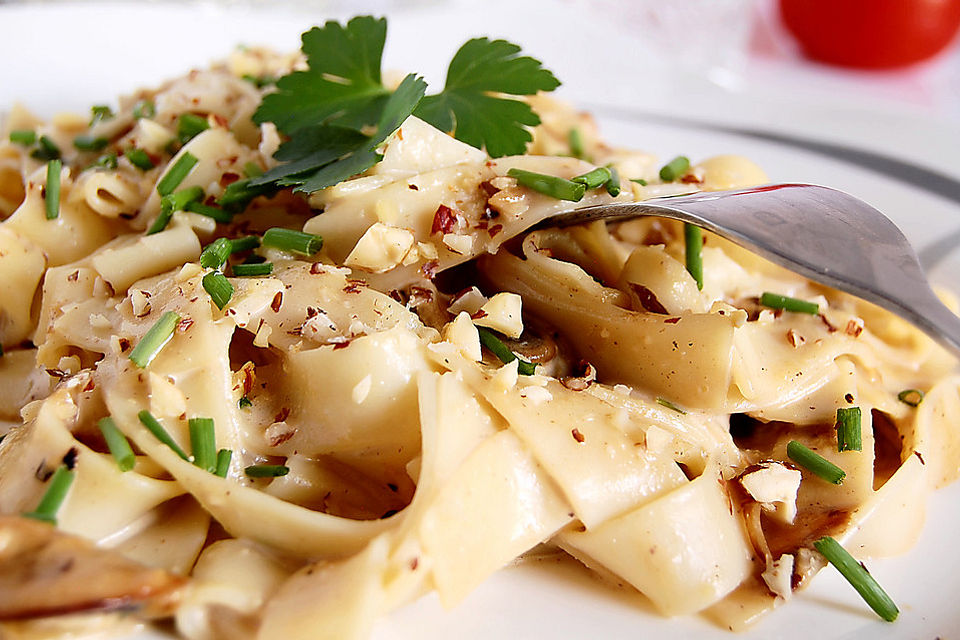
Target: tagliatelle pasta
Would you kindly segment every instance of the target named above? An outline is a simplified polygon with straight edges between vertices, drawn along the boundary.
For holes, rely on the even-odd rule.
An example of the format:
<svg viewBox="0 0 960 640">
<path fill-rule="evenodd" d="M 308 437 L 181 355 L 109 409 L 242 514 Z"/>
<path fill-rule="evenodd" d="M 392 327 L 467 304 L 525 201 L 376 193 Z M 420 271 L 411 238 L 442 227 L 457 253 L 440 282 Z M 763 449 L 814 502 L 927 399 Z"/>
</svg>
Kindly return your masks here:
<svg viewBox="0 0 960 640">
<path fill-rule="evenodd" d="M 708 158 L 666 181 L 652 156 L 606 145 L 589 117 L 540 94 L 527 99 L 541 118 L 525 155 L 493 158 L 412 115 L 378 148 L 383 159 L 358 175 L 306 196 L 287 189 L 252 191 L 250 179 L 277 166 L 278 128 L 252 119 L 266 89 L 253 80 L 302 68 L 304 61 L 249 48 L 220 64 L 121 99 L 118 108 L 89 122 L 67 117 L 45 124 L 18 108 L 8 115 L 0 145 L 0 495 L 0 616 L 9 638 L 169 619 L 183 638 L 364 638 L 376 619 L 433 590 L 451 608 L 491 574 L 537 548 L 576 559 L 587 569 L 641 593 L 665 616 L 700 614 L 731 630 L 744 629 L 808 583 L 825 562 L 814 543 L 830 535 L 859 558 L 901 553 L 915 542 L 928 493 L 956 479 L 960 457 L 960 383 L 953 358 L 915 328 L 872 305 L 790 273 L 715 235 L 704 234 L 702 288 L 687 268 L 683 224 L 656 218 L 564 228 L 533 228 L 570 207 L 764 183 L 764 171 L 739 155 Z M 608 178 L 574 205 L 525 186 L 516 169 L 571 181 L 599 166 Z M 43 137 L 63 156 L 60 197 L 50 217 Z M 859 450 L 837 450 L 838 410 L 859 409 Z M 842 483 L 830 483 L 793 453 L 800 444 L 843 471 Z M 789 312 L 761 304 L 765 291 L 815 304 L 816 313 Z M 113 424 L 136 455 L 132 469 L 124 471 L 106 433 Z M 65 494 L 50 495 L 56 472 L 69 479 Z M 571 157 L 570 131 L 576 131 L 583 158 Z"/>
</svg>

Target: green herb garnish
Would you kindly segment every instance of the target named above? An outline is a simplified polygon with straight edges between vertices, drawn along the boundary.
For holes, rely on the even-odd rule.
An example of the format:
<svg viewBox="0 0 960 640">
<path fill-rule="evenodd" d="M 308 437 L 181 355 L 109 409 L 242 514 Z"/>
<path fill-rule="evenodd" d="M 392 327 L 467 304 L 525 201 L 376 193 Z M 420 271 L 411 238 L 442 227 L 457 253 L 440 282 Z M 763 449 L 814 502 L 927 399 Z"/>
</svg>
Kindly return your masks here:
<svg viewBox="0 0 960 640">
<path fill-rule="evenodd" d="M 92 127 L 99 122 L 108 120 L 114 118 L 114 114 L 111 108 L 105 105 L 95 105 L 91 107 L 91 120 L 88 126 Z"/>
<path fill-rule="evenodd" d="M 585 185 L 558 177 L 515 168 L 508 170 L 508 176 L 515 178 L 519 184 L 556 199 L 577 202 L 583 198 L 585 191 Z"/>
<path fill-rule="evenodd" d="M 48 220 L 56 219 L 59 215 L 60 207 L 60 196 L 62 161 L 58 159 L 54 159 L 49 161 L 47 165 L 46 178 L 46 183 L 44 193 L 45 215 Z"/>
<path fill-rule="evenodd" d="M 236 181 L 227 186 L 223 193 L 215 202 L 225 210 L 230 213 L 238 213 L 243 211 L 253 199 L 259 196 L 267 196 L 272 194 L 277 190 L 278 186 L 273 184 L 257 185 L 251 185 L 252 178 L 248 178 Z"/>
<path fill-rule="evenodd" d="M 861 423 L 861 411 L 859 407 L 837 408 L 836 426 L 837 434 L 838 452 L 849 451 L 862 451 Z"/>
<path fill-rule="evenodd" d="M 252 465 L 245 468 L 245 472 L 247 476 L 256 478 L 273 477 L 279 477 L 287 475 L 290 471 L 289 468 L 283 465 L 277 465 L 259 464 L 257 465 Z"/>
<path fill-rule="evenodd" d="M 610 196 L 615 197 L 619 195 L 622 189 L 620 175 L 616 168 L 612 165 L 607 165 L 607 168 L 610 173 L 610 178 L 606 183 L 606 190 Z"/>
<path fill-rule="evenodd" d="M 507 364 L 515 360 L 519 360 L 518 369 L 518 373 L 522 375 L 533 375 L 535 372 L 536 364 L 519 358 L 491 331 L 483 327 L 477 327 L 481 344 L 492 352 L 502 363 Z"/>
<path fill-rule="evenodd" d="M 211 218 L 217 222 L 222 223 L 228 223 L 232 221 L 233 215 L 223 209 L 207 205 L 199 201 L 195 201 L 186 204 L 184 210 Z"/>
<path fill-rule="evenodd" d="M 30 152 L 30 156 L 37 160 L 45 162 L 61 158 L 61 151 L 54 141 L 46 135 L 41 135 L 38 140 L 38 147 Z"/>
<path fill-rule="evenodd" d="M 214 474 L 222 478 L 225 478 L 229 470 L 230 463 L 232 458 L 232 450 L 226 449 L 221 449 L 217 452 L 216 463 L 216 467 Z"/>
<path fill-rule="evenodd" d="M 154 102 L 149 100 L 140 100 L 135 105 L 132 112 L 134 119 L 149 118 L 155 117 L 156 111 Z"/>
<path fill-rule="evenodd" d="M 190 113 L 184 113 L 179 117 L 177 125 L 177 138 L 181 144 L 185 144 L 197 135 L 211 126 L 206 118 Z"/>
<path fill-rule="evenodd" d="M 117 169 L 118 165 L 118 155 L 114 152 L 110 152 L 99 157 L 91 166 L 94 167 L 102 167 L 108 169 Z"/>
<path fill-rule="evenodd" d="M 231 241 L 225 238 L 218 238 L 204 248 L 200 256 L 200 265 L 205 268 L 216 269 L 221 269 L 226 262 L 233 250 Z"/>
<path fill-rule="evenodd" d="M 586 189 L 594 189 L 604 185 L 610 180 L 611 176 L 610 170 L 604 167 L 598 167 L 588 172 L 580 175 L 571 179 L 572 182 L 583 184 Z"/>
<path fill-rule="evenodd" d="M 690 162 L 688 158 L 684 156 L 677 156 L 661 168 L 659 174 L 661 179 L 665 182 L 672 182 L 678 180 L 686 174 L 690 166 Z"/>
<path fill-rule="evenodd" d="M 159 421 L 148 410 L 143 410 L 138 413 L 138 418 L 143 425 L 161 442 L 169 447 L 180 457 L 184 460 L 189 461 L 189 457 L 170 435 Z"/>
<path fill-rule="evenodd" d="M 238 408 L 242 409 L 247 408 L 252 406 L 252 401 L 246 396 L 244 396 L 239 399 L 238 404 Z"/>
<path fill-rule="evenodd" d="M 101 137 L 96 137 L 89 135 L 81 135 L 74 138 L 73 143 L 75 148 L 81 151 L 99 151 L 105 148 L 109 142 L 107 138 Z"/>
<path fill-rule="evenodd" d="M 167 171 L 158 183 L 156 189 L 160 196 L 164 196 L 172 193 L 192 170 L 198 162 L 197 158 L 189 152 L 184 152 L 172 166 Z"/>
<path fill-rule="evenodd" d="M 842 484 L 846 474 L 843 470 L 796 440 L 791 440 L 787 446 L 787 455 L 793 461 L 826 481 L 837 485 Z"/>
<path fill-rule="evenodd" d="M 899 392 L 897 397 L 900 401 L 913 407 L 917 407 L 923 400 L 925 395 L 922 391 L 915 389 L 910 389 Z"/>
<path fill-rule="evenodd" d="M 568 133 L 568 143 L 571 155 L 579 159 L 585 159 L 585 148 L 582 134 L 578 128 L 574 127 Z"/>
<path fill-rule="evenodd" d="M 142 171 L 147 171 L 153 169 L 155 165 L 149 154 L 145 150 L 132 147 L 124 151 L 123 154 L 134 166 Z"/>
<path fill-rule="evenodd" d="M 855 589 L 869 606 L 885 621 L 894 622 L 898 616 L 899 610 L 893 601 L 872 576 L 863 564 L 857 562 L 833 537 L 825 536 L 814 543 L 814 547 L 832 564 Z"/>
<path fill-rule="evenodd" d="M 671 401 L 661 397 L 657 397 L 656 402 L 661 405 L 674 411 L 684 415 L 688 412 Z"/>
<path fill-rule="evenodd" d="M 52 476 L 48 487 L 35 510 L 23 514 L 24 516 L 56 524 L 56 516 L 74 480 L 75 472 L 64 464 L 57 468 Z"/>
<path fill-rule="evenodd" d="M 684 223 L 685 255 L 686 267 L 691 276 L 695 279 L 698 289 L 702 291 L 703 285 L 703 273 L 702 250 L 703 243 L 702 230 L 695 225 Z"/>
<path fill-rule="evenodd" d="M 202 285 L 218 308 L 221 310 L 228 304 L 234 292 L 234 288 L 227 278 L 220 271 L 213 271 L 206 274 L 202 279 Z"/>
<path fill-rule="evenodd" d="M 819 305 L 814 303 L 773 293 L 769 292 L 764 292 L 761 297 L 760 301 L 762 305 L 772 308 L 793 312 L 815 315 L 819 315 Z"/>
<path fill-rule="evenodd" d="M 105 417 L 98 421 L 98 427 L 107 445 L 108 449 L 122 472 L 127 472 L 134 468 L 135 462 L 135 456 L 128 441 L 122 432 L 117 427 L 114 420 L 110 417 Z"/>
<path fill-rule="evenodd" d="M 240 277 L 259 276 L 266 276 L 271 274 L 273 270 L 273 263 L 267 262 L 260 263 L 255 263 L 235 264 L 232 268 L 233 275 Z"/>
<path fill-rule="evenodd" d="M 250 235 L 252 236 L 246 236 L 230 240 L 231 246 L 231 253 L 236 253 L 250 250 L 261 246 L 261 239 L 257 236 Z"/>
<path fill-rule="evenodd" d="M 270 247 L 307 256 L 315 254 L 322 248 L 323 240 L 321 236 L 284 228 L 277 227 L 266 230 L 262 238 L 262 246 Z"/>
<path fill-rule="evenodd" d="M 210 418 L 196 417 L 189 419 L 188 425 L 194 465 L 213 473 L 217 471 L 217 457 L 215 437 L 214 420 Z"/>
<path fill-rule="evenodd" d="M 181 317 L 173 311 L 167 311 L 161 317 L 147 332 L 141 340 L 130 353 L 128 357 L 140 368 L 144 368 L 148 366 L 172 337 Z"/>
<path fill-rule="evenodd" d="M 151 235 L 159 232 L 165 229 L 175 212 L 184 210 L 192 203 L 202 199 L 204 193 L 202 188 L 198 186 L 193 186 L 161 197 L 161 212 L 147 230 L 146 235 Z"/>
<path fill-rule="evenodd" d="M 12 130 L 9 135 L 9 141 L 25 146 L 31 146 L 36 142 L 37 138 L 36 132 L 32 130 Z"/>
</svg>

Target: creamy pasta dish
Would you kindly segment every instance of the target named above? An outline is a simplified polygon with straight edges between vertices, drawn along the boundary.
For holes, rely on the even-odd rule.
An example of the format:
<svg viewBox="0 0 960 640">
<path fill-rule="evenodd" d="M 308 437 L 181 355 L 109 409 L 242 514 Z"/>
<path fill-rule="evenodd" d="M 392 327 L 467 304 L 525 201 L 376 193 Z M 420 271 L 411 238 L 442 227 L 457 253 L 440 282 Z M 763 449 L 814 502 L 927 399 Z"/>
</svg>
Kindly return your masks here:
<svg viewBox="0 0 960 640">
<path fill-rule="evenodd" d="M 658 217 L 557 228 L 538 223 L 575 207 L 767 183 L 763 170 L 739 155 L 665 162 L 602 142 L 592 118 L 548 97 L 550 74 L 500 41 L 473 39 L 456 54 L 444 93 L 426 97 L 417 77 L 379 79 L 379 62 L 361 103 L 350 58 L 339 68 L 322 68 L 324 38 L 340 37 L 348 49 L 383 22 L 359 17 L 345 27 L 332 23 L 304 34 L 304 53 L 286 56 L 245 47 L 225 61 L 81 114 L 41 121 L 20 105 L 11 107 L 0 129 L 0 614 L 3 638 L 56 636 L 158 623 L 183 639 L 364 638 L 377 618 L 433 591 L 452 608 L 492 573 L 535 552 L 568 556 L 615 587 L 639 592 L 664 616 L 702 615 L 729 630 L 744 630 L 807 584 L 829 562 L 844 574 L 886 623 L 898 610 L 857 560 L 903 552 L 916 541 L 929 492 L 956 479 L 960 457 L 960 380 L 953 357 L 912 326 L 877 307 L 784 270 L 715 235 Z M 516 74 L 484 72 L 488 51 L 517 73 L 546 73 L 532 89 L 516 88 Z M 280 114 L 317 120 L 302 126 Z M 509 123 L 485 128 L 509 111 Z"/>
</svg>

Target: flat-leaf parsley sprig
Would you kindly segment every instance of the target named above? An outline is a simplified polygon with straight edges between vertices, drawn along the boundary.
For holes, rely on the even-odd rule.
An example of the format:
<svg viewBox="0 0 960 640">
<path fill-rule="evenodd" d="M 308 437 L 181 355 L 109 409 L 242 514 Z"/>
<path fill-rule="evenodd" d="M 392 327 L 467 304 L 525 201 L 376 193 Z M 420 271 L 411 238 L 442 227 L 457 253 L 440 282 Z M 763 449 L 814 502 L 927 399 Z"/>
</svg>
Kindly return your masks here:
<svg viewBox="0 0 960 640">
<path fill-rule="evenodd" d="M 309 69 L 288 74 L 277 81 L 276 92 L 266 95 L 253 117 L 258 124 L 272 122 L 289 138 L 273 156 L 283 164 L 249 182 L 253 186 L 295 187 L 295 191 L 312 192 L 338 183 L 373 167 L 381 158 L 376 149 L 412 114 L 468 144 L 485 150 L 493 157 L 522 153 L 532 137 L 527 127 L 538 125 L 541 120 L 526 102 L 513 98 L 555 89 L 561 83 L 534 58 L 520 55 L 520 47 L 507 41 L 473 38 L 460 48 L 449 65 L 444 91 L 425 97 L 426 82 L 410 73 L 392 93 L 381 81 L 381 62 L 386 33 L 386 19 L 359 15 L 343 25 L 332 20 L 303 34 L 302 47 Z"/>
</svg>

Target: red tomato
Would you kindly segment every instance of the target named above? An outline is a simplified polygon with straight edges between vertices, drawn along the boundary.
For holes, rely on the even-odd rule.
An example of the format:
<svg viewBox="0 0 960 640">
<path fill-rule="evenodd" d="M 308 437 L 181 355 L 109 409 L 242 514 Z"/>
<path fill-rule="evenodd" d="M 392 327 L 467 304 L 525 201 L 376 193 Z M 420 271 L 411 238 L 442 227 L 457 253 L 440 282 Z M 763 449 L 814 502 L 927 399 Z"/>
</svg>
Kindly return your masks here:
<svg viewBox="0 0 960 640">
<path fill-rule="evenodd" d="M 960 0 L 780 0 L 781 13 L 786 26 L 800 42 L 806 55 L 814 59 L 839 65 L 863 68 L 887 68 L 903 66 L 929 58 L 947 46 L 960 28 Z"/>
</svg>

